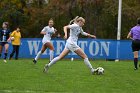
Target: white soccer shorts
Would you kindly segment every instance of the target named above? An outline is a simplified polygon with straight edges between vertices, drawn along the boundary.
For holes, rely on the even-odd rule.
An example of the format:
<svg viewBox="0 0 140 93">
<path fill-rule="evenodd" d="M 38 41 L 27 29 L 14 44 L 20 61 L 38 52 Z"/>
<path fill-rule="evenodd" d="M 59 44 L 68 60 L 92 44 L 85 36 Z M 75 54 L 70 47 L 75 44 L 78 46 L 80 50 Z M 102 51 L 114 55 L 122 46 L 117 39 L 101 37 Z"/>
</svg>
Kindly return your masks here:
<svg viewBox="0 0 140 93">
<path fill-rule="evenodd" d="M 67 49 L 73 52 L 80 48 L 77 44 L 73 44 L 67 43 L 66 42 L 65 49 Z"/>
</svg>

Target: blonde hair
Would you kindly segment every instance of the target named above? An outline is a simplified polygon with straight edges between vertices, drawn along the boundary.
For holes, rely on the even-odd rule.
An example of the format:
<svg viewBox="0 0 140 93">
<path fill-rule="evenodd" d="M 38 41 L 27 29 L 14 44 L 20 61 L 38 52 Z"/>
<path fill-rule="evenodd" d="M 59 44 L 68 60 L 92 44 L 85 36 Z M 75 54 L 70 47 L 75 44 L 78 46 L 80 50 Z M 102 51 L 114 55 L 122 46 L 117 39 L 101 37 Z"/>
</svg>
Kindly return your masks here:
<svg viewBox="0 0 140 93">
<path fill-rule="evenodd" d="M 76 22 L 77 20 L 77 22 L 81 21 L 85 23 L 85 19 L 82 17 L 78 17 L 80 18 L 77 18 Z"/>
<path fill-rule="evenodd" d="M 78 16 L 77 16 L 69 22 L 69 25 L 73 23 L 76 23 L 78 18 L 80 17 Z"/>
<path fill-rule="evenodd" d="M 69 22 L 69 25 L 73 23 L 77 23 L 77 22 L 81 21 L 85 23 L 85 19 L 82 17 L 77 16 Z"/>
</svg>

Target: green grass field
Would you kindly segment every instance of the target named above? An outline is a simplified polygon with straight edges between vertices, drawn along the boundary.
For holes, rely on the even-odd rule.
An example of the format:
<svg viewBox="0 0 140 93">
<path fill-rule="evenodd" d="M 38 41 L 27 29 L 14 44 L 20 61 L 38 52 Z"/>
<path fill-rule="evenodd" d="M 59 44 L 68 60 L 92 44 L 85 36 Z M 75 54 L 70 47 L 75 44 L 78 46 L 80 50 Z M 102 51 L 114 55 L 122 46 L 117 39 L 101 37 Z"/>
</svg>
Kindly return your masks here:
<svg viewBox="0 0 140 93">
<path fill-rule="evenodd" d="M 44 65 L 49 61 L 41 58 L 35 66 L 32 62 L 32 59 L 21 59 L 17 61 L 13 60 L 12 60 L 6 63 L 4 63 L 1 59 L 0 62 L 0 93 L 139 93 L 140 91 L 140 70 L 134 71 L 133 68 L 133 64 L 131 61 L 111 62 L 103 61 L 99 60 L 95 61 L 91 61 L 92 65 L 96 67 L 101 66 L 105 69 L 105 74 L 103 75 L 91 75 L 91 74 L 86 66 L 82 60 L 75 60 L 72 62 L 69 60 L 63 60 L 52 66 L 49 70 L 48 74 L 42 72 L 43 70 Z"/>
</svg>

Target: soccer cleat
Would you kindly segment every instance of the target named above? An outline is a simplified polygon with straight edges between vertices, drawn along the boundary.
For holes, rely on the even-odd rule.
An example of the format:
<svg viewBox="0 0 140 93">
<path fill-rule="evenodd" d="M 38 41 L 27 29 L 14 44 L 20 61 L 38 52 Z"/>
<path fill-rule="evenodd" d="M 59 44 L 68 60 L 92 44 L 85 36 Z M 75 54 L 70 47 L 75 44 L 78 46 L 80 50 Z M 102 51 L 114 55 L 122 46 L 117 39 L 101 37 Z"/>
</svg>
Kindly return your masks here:
<svg viewBox="0 0 140 93">
<path fill-rule="evenodd" d="M 34 59 L 33 58 L 33 63 L 36 64 L 38 62 Z"/>
<path fill-rule="evenodd" d="M 99 69 L 92 69 L 91 72 L 92 76 L 93 75 L 97 74 L 98 70 Z"/>
<path fill-rule="evenodd" d="M 43 72 L 47 73 L 49 68 L 48 64 L 46 64 L 44 68 Z"/>
<path fill-rule="evenodd" d="M 3 61 L 6 63 L 7 61 L 4 59 Z"/>
</svg>

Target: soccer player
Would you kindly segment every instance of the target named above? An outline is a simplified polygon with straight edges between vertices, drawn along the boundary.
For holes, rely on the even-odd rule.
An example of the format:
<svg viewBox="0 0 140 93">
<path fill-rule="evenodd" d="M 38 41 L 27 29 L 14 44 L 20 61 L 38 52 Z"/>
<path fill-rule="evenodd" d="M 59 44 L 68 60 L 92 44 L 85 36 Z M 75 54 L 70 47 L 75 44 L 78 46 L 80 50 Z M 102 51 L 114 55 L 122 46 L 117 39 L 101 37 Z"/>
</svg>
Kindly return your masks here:
<svg viewBox="0 0 140 93">
<path fill-rule="evenodd" d="M 79 17 L 77 18 L 75 23 L 71 25 L 64 26 L 64 32 L 65 34 L 64 39 L 67 39 L 67 41 L 64 49 L 61 54 L 53 59 L 50 63 L 45 65 L 44 70 L 46 73 L 50 67 L 58 61 L 65 57 L 70 51 L 73 51 L 74 52 L 82 58 L 84 59 L 84 62 L 90 70 L 93 75 L 96 71 L 96 69 L 93 69 L 93 68 L 89 61 L 87 56 L 84 52 L 77 44 L 78 37 L 80 33 L 85 36 L 92 37 L 92 38 L 96 38 L 96 36 L 94 35 L 89 34 L 85 32 L 83 32 L 82 26 L 84 25 L 85 21 L 85 19 L 81 17 Z M 67 33 L 69 28 L 70 30 L 70 35 L 68 39 L 67 38 Z"/>
<path fill-rule="evenodd" d="M 6 60 L 8 52 L 9 44 L 8 43 L 11 31 L 10 33 L 10 30 L 8 28 L 9 25 L 8 22 L 3 22 L 2 27 L 2 29 L 0 29 L 0 58 L 1 56 L 1 55 L 3 47 L 5 48 L 5 49 L 4 53 L 5 51 L 4 56 L 4 62 L 8 62 Z"/>
<path fill-rule="evenodd" d="M 132 45 L 131 45 L 134 56 L 134 70 L 137 70 L 138 68 L 138 52 L 140 49 L 140 18 L 138 18 L 137 21 L 137 25 L 132 28 L 128 34 L 127 38 L 133 39 L 132 40 Z"/>
<path fill-rule="evenodd" d="M 51 42 L 51 37 L 54 33 L 55 35 L 55 32 L 58 30 L 54 29 L 53 24 L 54 26 L 54 22 L 53 19 L 50 19 L 48 23 L 48 26 L 44 27 L 42 31 L 41 30 L 40 34 L 44 35 L 42 42 L 43 44 L 42 49 L 38 52 L 36 57 L 35 57 L 33 61 L 34 63 L 35 64 L 36 64 L 38 59 L 43 52 L 48 48 L 50 49 L 50 62 L 53 58 L 54 50 L 54 48 Z"/>
<path fill-rule="evenodd" d="M 21 42 L 20 40 L 21 38 L 20 28 L 18 27 L 17 26 L 16 30 L 14 30 L 10 36 L 11 37 L 13 49 L 11 54 L 10 55 L 9 61 L 13 56 L 15 52 L 16 53 L 15 58 L 15 60 L 18 60 L 19 49 Z M 13 39 L 12 40 L 12 38 L 13 38 Z"/>
</svg>

